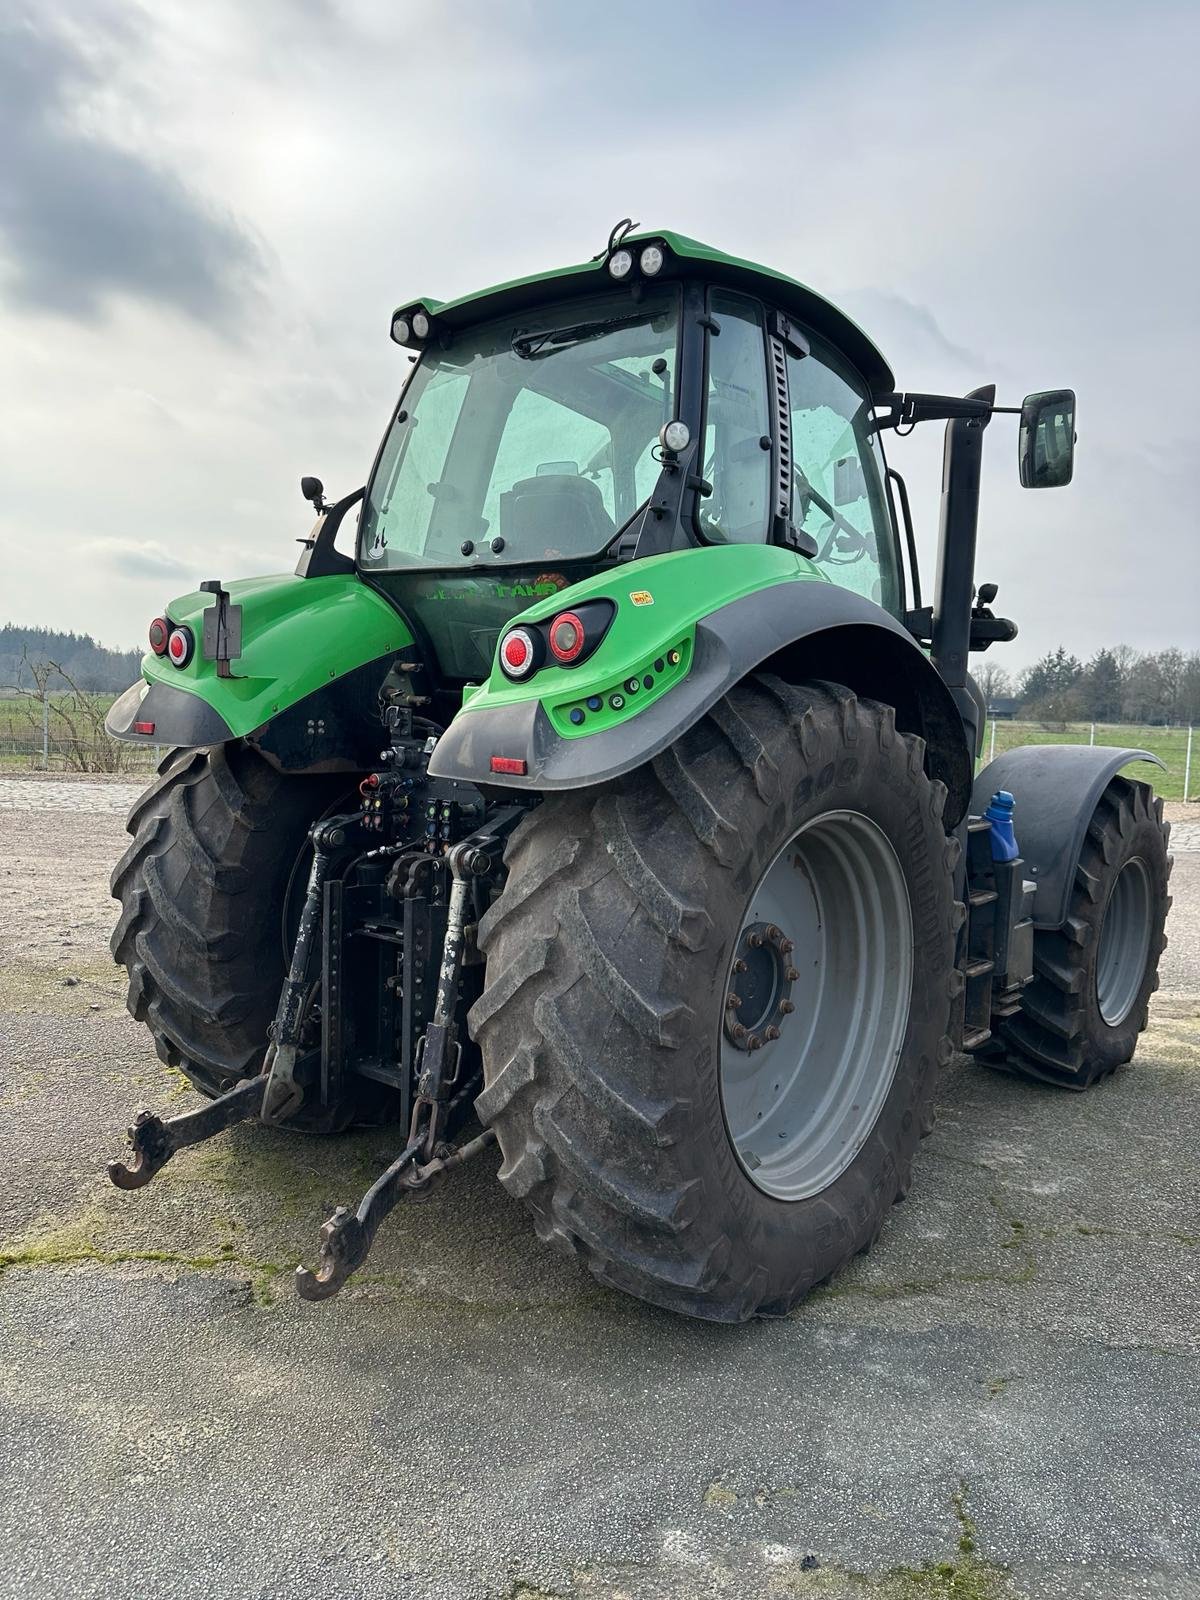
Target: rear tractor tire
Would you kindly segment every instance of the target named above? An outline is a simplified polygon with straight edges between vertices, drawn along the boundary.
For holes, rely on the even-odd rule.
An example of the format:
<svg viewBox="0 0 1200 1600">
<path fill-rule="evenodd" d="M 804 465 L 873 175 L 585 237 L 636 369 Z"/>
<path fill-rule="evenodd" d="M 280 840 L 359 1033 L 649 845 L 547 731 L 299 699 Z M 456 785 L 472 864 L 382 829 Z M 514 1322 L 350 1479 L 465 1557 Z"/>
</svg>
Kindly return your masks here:
<svg viewBox="0 0 1200 1600">
<path fill-rule="evenodd" d="M 233 744 L 172 752 L 161 765 L 158 778 L 133 806 L 126 823 L 133 841 L 112 873 L 111 888 L 122 909 L 110 943 L 114 959 L 128 969 L 128 1011 L 150 1028 L 160 1060 L 180 1070 L 208 1097 L 219 1095 L 261 1067 L 284 976 L 284 909 L 293 872 L 304 848 L 307 831 L 337 792 L 329 779 L 282 775 L 246 746 Z"/>
<path fill-rule="evenodd" d="M 909 1181 L 919 1138 L 930 1129 L 937 1066 L 949 1060 L 956 932 L 964 915 L 952 888 L 959 847 L 943 830 L 944 787 L 924 773 L 922 741 L 896 731 L 892 709 L 832 684 L 789 685 L 762 677 L 739 685 L 653 763 L 599 789 L 546 798 L 511 838 L 505 891 L 480 922 L 487 983 L 469 1019 L 483 1056 L 485 1083 L 476 1110 L 499 1134 L 502 1184 L 530 1208 L 539 1237 L 580 1258 L 601 1282 L 677 1312 L 722 1322 L 784 1313 L 872 1243 Z"/>
<path fill-rule="evenodd" d="M 1001 1023 L 989 1063 L 1039 1081 L 1082 1090 L 1131 1060 L 1147 1021 L 1150 995 L 1158 988 L 1158 963 L 1166 944 L 1164 924 L 1171 901 L 1168 890 L 1171 861 L 1168 851 L 1169 825 L 1163 818 L 1163 804 L 1148 784 L 1118 776 L 1108 784 L 1089 822 L 1063 928 L 1035 933 L 1033 982 L 1023 992 L 1020 1012 Z"/>
</svg>

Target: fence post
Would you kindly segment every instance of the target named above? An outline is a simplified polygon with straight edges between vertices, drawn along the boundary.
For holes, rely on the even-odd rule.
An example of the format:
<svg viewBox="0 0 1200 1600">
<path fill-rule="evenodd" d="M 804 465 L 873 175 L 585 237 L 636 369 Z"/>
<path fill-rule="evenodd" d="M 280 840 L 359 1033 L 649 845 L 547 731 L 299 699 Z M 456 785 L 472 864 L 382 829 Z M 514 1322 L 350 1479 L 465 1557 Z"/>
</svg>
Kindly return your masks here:
<svg viewBox="0 0 1200 1600">
<path fill-rule="evenodd" d="M 1183 786 L 1183 798 L 1185 802 L 1189 799 L 1189 794 L 1193 738 L 1194 727 L 1189 724 L 1185 758 L 1185 768 Z"/>
<path fill-rule="evenodd" d="M 43 688 L 42 705 L 43 710 L 42 721 L 42 762 L 43 770 L 49 770 L 49 706 L 48 695 Z"/>
<path fill-rule="evenodd" d="M 996 726 L 994 717 L 991 722 L 990 737 L 989 762 L 994 760 L 995 752 Z"/>
<path fill-rule="evenodd" d="M 1090 732 L 1089 745 L 1094 747 L 1095 741 L 1095 724 L 1093 721 L 1090 726 Z"/>
</svg>

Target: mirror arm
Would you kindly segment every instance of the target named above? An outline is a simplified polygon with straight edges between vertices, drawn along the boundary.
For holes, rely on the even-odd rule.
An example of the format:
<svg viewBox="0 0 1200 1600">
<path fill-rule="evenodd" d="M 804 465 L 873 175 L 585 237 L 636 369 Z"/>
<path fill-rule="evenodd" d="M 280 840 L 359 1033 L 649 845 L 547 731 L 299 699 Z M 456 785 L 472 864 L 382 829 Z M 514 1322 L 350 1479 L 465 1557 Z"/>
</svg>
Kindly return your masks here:
<svg viewBox="0 0 1200 1600">
<path fill-rule="evenodd" d="M 994 405 L 972 398 L 910 392 L 896 392 L 879 396 L 874 403 L 877 408 L 888 408 L 884 413 L 871 419 L 867 430 L 881 431 L 886 428 L 907 429 L 923 421 L 987 418 L 997 414 L 1021 415 L 1023 408 Z"/>
<path fill-rule="evenodd" d="M 365 497 L 365 486 L 320 511 L 309 538 L 301 541 L 304 547 L 294 572 L 298 577 L 313 577 L 326 576 L 355 571 L 354 560 L 336 549 L 334 542 L 345 515 Z"/>
</svg>

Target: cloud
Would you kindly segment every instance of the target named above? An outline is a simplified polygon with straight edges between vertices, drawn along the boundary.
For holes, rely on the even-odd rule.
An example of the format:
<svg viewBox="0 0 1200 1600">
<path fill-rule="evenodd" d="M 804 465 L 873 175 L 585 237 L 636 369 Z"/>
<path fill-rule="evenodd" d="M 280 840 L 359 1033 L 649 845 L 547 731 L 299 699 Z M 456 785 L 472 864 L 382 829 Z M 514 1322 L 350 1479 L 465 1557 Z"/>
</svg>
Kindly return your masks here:
<svg viewBox="0 0 1200 1600">
<path fill-rule="evenodd" d="M 866 329 L 875 331 L 886 349 L 901 348 L 906 359 L 911 365 L 926 368 L 948 365 L 976 372 L 988 369 L 989 361 L 972 349 L 956 343 L 946 334 L 931 311 L 897 293 L 876 288 L 866 288 L 844 294 L 842 298 L 847 309 Z"/>
<path fill-rule="evenodd" d="M 176 176 L 139 151 L 121 147 L 81 120 L 78 110 L 105 87 L 104 54 L 137 48 L 128 23 L 92 24 L 88 48 L 76 37 L 50 30 L 29 15 L 0 29 L 0 147 L 6 152 L 0 176 L 0 236 L 8 262 L 8 294 L 18 305 L 57 312 L 88 323 L 102 319 L 110 296 L 124 295 L 165 304 L 228 332 L 234 329 L 263 269 L 257 245 L 233 219 L 215 213 Z"/>
<path fill-rule="evenodd" d="M 79 549 L 78 555 L 84 562 L 97 561 L 124 578 L 166 578 L 170 579 L 191 578 L 195 566 L 182 561 L 154 541 L 142 541 L 131 539 L 103 538 L 86 541 Z"/>
</svg>

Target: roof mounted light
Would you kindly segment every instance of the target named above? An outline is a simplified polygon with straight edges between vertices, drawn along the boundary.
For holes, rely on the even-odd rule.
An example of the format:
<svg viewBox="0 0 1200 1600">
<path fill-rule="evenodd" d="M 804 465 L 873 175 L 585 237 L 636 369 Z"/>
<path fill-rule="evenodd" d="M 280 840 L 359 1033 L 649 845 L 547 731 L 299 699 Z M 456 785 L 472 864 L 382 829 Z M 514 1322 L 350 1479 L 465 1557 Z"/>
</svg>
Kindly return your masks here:
<svg viewBox="0 0 1200 1600">
<path fill-rule="evenodd" d="M 418 339 L 423 340 L 428 339 L 431 329 L 431 325 L 429 317 L 423 309 L 418 308 L 412 315 L 412 332 Z"/>
<path fill-rule="evenodd" d="M 632 271 L 634 263 L 632 253 L 627 249 L 622 248 L 615 251 L 609 258 L 607 266 L 610 276 L 616 280 L 621 281 L 628 277 Z"/>
<path fill-rule="evenodd" d="M 645 247 L 641 252 L 639 259 L 640 270 L 646 276 L 655 276 L 660 272 L 665 263 L 665 252 L 662 246 L 654 243 Z"/>
<path fill-rule="evenodd" d="M 407 345 L 411 342 L 412 334 L 412 325 L 407 315 L 398 314 L 394 317 L 391 327 L 391 338 L 400 345 Z"/>
</svg>

